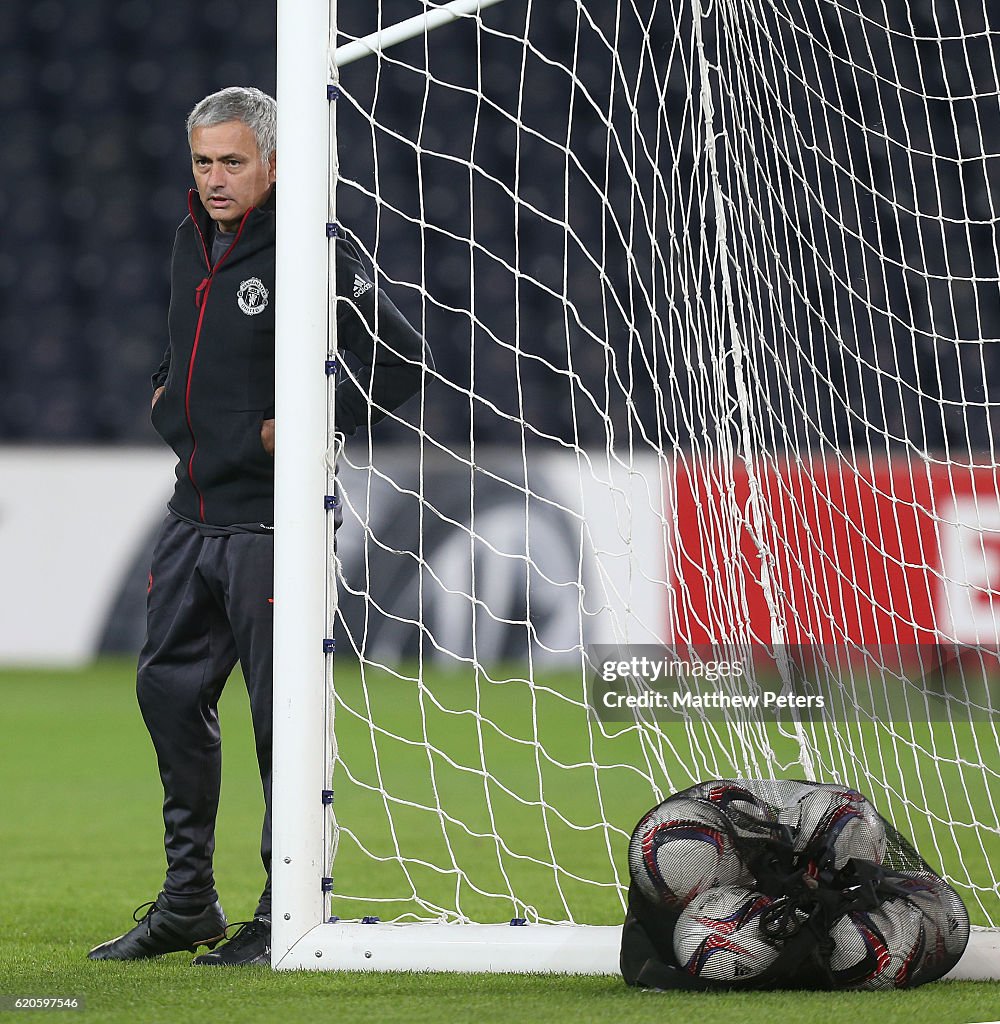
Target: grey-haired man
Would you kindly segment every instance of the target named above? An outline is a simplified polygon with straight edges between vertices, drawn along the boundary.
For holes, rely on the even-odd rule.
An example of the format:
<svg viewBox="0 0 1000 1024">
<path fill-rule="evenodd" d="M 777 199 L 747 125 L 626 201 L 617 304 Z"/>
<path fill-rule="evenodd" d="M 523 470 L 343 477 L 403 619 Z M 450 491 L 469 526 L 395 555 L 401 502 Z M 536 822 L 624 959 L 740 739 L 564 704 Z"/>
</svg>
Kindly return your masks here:
<svg viewBox="0 0 1000 1024">
<path fill-rule="evenodd" d="M 178 228 L 172 259 L 169 346 L 152 380 L 152 424 L 177 455 L 176 484 L 153 556 L 147 600 L 147 637 L 139 659 L 136 694 L 155 749 L 164 793 L 166 876 L 161 893 L 135 911 L 136 927 L 90 951 L 91 960 L 132 960 L 221 943 L 229 928 L 216 891 L 212 866 L 222 758 L 217 703 L 231 671 L 239 661 L 247 684 L 265 805 L 261 850 L 266 879 L 255 913 L 220 949 L 194 958 L 198 965 L 269 964 L 270 952 L 270 787 L 271 778 L 274 389 L 275 100 L 256 89 L 230 88 L 206 97 L 192 111 L 187 124 L 196 189 L 189 192 L 189 215 Z M 362 369 L 338 384 L 335 427 L 348 434 L 385 416 L 419 389 L 428 356 L 422 339 L 368 275 L 350 241 L 335 242 L 338 344 L 355 356 Z"/>
</svg>

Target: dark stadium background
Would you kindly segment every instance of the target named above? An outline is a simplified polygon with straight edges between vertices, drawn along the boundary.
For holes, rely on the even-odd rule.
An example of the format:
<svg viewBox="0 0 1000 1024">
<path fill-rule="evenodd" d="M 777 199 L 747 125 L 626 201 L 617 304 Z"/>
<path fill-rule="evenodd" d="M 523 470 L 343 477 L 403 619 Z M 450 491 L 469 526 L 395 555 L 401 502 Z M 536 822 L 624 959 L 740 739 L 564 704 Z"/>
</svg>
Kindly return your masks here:
<svg viewBox="0 0 1000 1024">
<path fill-rule="evenodd" d="M 799 402 L 776 386 L 770 413 L 777 448 L 783 422 L 799 425 L 797 447 L 860 446 L 986 450 L 995 411 L 995 341 L 1000 336 L 995 209 L 996 159 L 989 153 L 1000 133 L 1000 107 L 986 80 L 995 57 L 982 2 L 895 0 L 867 19 L 846 5 L 816 4 L 810 29 L 828 51 L 824 65 L 798 52 L 781 24 L 771 26 L 793 63 L 832 100 L 821 110 L 808 87 L 790 101 L 805 142 L 825 155 L 795 188 L 802 202 L 792 216 L 824 250 L 820 268 L 791 232 L 777 234 L 790 248 L 762 260 L 807 268 L 801 295 L 771 278 L 777 301 L 798 308 L 799 338 L 773 355 L 803 374 Z M 154 444 L 148 420 L 148 376 L 163 351 L 168 259 L 174 230 L 184 215 L 189 173 L 183 125 L 187 110 L 204 94 L 231 83 L 275 89 L 274 4 L 231 0 L 12 0 L 0 6 L 0 395 L 0 442 Z M 648 322 L 608 311 L 601 288 L 626 289 L 647 273 L 649 241 L 634 240 L 635 271 L 625 271 L 625 246 L 607 249 L 604 285 L 583 258 L 571 252 L 568 287 L 584 322 L 604 330 L 618 359 L 611 374 L 605 350 L 564 322 L 562 304 L 529 282 L 516 286 L 521 316 L 518 352 L 496 341 L 514 337 L 512 280 L 481 252 L 512 254 L 513 219 L 503 194 L 482 180 L 469 192 L 467 169 L 423 156 L 427 213 L 468 235 L 470 198 L 476 209 L 476 382 L 487 402 L 473 408 L 459 392 L 438 385 L 428 398 L 429 426 L 445 442 L 468 442 L 471 416 L 482 443 L 517 439 L 522 415 L 545 437 L 602 445 L 660 419 L 666 435 L 686 443 L 684 357 L 672 350 L 675 393 L 657 397 L 656 337 Z M 583 166 L 602 180 L 609 133 L 582 102 L 568 126 L 568 78 L 540 57 L 571 67 L 597 98 L 608 93 L 614 55 L 591 24 L 578 31 L 575 5 L 564 0 L 528 5 L 510 0 L 484 14 L 490 27 L 520 33 L 529 9 L 532 55 L 522 76 L 515 45 L 460 24 L 435 33 L 430 71 L 449 85 L 423 90 L 423 75 L 387 69 L 377 84 L 377 119 L 403 131 L 419 122 L 424 150 L 468 152 L 469 94 L 480 68 L 494 106 L 481 108 L 475 160 L 499 181 L 514 182 L 514 114 L 550 140 L 570 140 Z M 465 388 L 469 380 L 469 321 L 442 308 L 469 302 L 469 250 L 433 233 L 421 267 L 418 230 L 386 208 L 379 223 L 378 252 L 390 275 L 413 282 L 417 266 L 436 302 L 422 312 L 419 293 L 404 287 L 394 294 L 408 316 L 425 321 L 443 377 Z M 587 6 L 626 68 L 644 64 L 633 97 L 642 125 L 658 123 L 656 79 L 668 76 L 664 112 L 681 183 L 688 180 L 691 69 L 655 66 L 675 38 L 666 5 L 643 2 Z M 518 193 L 539 210 L 560 213 L 565 201 L 561 154 L 522 132 Z M 581 245 L 599 248 L 604 216 L 626 224 L 635 196 L 622 168 L 612 168 L 605 208 L 584 189 L 574 192 L 571 213 Z M 563 236 L 543 219 L 524 213 L 520 225 L 522 269 L 537 281 L 560 287 Z M 380 138 L 379 193 L 390 206 L 407 214 L 418 201 L 415 157 Z M 611 389 L 607 420 L 579 406 L 574 428 L 565 374 L 567 329 L 575 350 L 574 372 L 596 395 Z M 375 243 L 375 204 L 349 188 L 341 193 L 341 217 L 370 249 Z M 376 63 L 370 59 L 345 70 L 345 86 L 364 103 L 376 95 Z M 341 147 L 344 173 L 363 181 L 374 165 L 364 137 Z M 341 26 L 352 36 L 374 29 L 374 4 L 340 3 Z M 419 12 L 415 0 L 383 0 L 385 23 Z M 610 116 L 628 141 L 629 112 L 618 86 Z M 393 55 L 423 68 L 424 43 L 413 41 Z M 733 45 L 708 34 L 710 56 L 725 65 Z M 647 22 L 651 47 L 640 62 L 640 23 Z M 720 121 L 731 114 L 732 97 L 716 96 Z M 342 130 L 360 132 L 360 119 L 345 110 Z M 655 235 L 684 227 L 653 219 Z M 513 370 L 520 369 L 525 391 L 514 397 Z M 830 242 L 830 217 L 848 229 Z M 401 437 L 404 427 L 387 425 L 381 438 Z M 775 385 L 768 365 L 760 365 L 760 378 Z M 695 271 L 688 284 L 708 290 Z"/>
</svg>

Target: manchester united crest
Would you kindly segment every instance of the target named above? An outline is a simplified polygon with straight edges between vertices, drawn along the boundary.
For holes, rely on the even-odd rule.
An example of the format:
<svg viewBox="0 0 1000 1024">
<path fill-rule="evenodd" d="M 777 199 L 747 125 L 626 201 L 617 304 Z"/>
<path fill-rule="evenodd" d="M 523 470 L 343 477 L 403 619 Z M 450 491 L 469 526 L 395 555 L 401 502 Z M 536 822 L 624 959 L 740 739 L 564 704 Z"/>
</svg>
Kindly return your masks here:
<svg viewBox="0 0 1000 1024">
<path fill-rule="evenodd" d="M 262 281 L 255 277 L 244 281 L 240 284 L 237 296 L 238 305 L 246 315 L 251 316 L 258 314 L 266 308 L 268 303 L 269 293 Z"/>
</svg>

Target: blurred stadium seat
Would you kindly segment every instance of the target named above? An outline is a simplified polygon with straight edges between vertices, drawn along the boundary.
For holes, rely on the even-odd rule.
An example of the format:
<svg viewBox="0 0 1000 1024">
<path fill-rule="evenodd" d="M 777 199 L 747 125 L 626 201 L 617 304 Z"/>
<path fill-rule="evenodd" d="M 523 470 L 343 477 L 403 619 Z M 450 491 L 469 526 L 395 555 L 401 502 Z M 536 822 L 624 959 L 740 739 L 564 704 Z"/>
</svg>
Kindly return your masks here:
<svg viewBox="0 0 1000 1024">
<path fill-rule="evenodd" d="M 183 218 L 189 169 L 182 123 L 198 98 L 227 84 L 250 83 L 275 90 L 273 4 L 230 0 L 87 0 L 13 0 L 0 6 L 0 154 L 6 171 L 0 186 L 0 441 L 154 443 L 147 415 L 148 376 L 163 351 L 169 253 L 176 224 Z M 367 246 L 392 255 L 385 272 L 403 282 L 420 280 L 437 302 L 422 306 L 419 290 L 401 287 L 393 297 L 430 336 L 441 373 L 468 388 L 470 324 L 445 309 L 465 305 L 475 275 L 477 325 L 471 333 L 481 394 L 500 414 L 440 387 L 426 408 L 437 436 L 502 442 L 521 437 L 511 417 L 523 414 L 543 434 L 605 444 L 607 423 L 579 408 L 574 427 L 565 399 L 567 329 L 574 348 L 574 373 L 600 390 L 608 371 L 605 353 L 564 320 L 563 304 L 539 283 L 560 292 L 564 234 L 541 216 L 523 216 L 518 223 L 521 267 L 532 279 L 516 287 L 483 252 L 513 260 L 513 213 L 499 183 L 514 182 L 515 113 L 548 139 L 571 138 L 577 159 L 601 176 L 609 144 L 607 127 L 581 102 L 568 125 L 569 79 L 542 59 L 517 64 L 502 35 L 475 36 L 469 24 L 436 35 L 430 60 L 434 83 L 410 69 L 388 69 L 375 84 L 375 61 L 354 64 L 344 79 L 358 101 L 377 103 L 379 124 L 408 131 L 421 124 L 420 151 L 379 138 L 379 208 L 359 190 L 342 189 L 339 214 Z M 865 286 L 881 292 L 849 297 L 865 314 L 850 338 L 852 316 L 843 316 L 840 335 L 815 328 L 800 342 L 827 386 L 856 397 L 872 419 L 828 426 L 817 408 L 813 445 L 830 435 L 862 445 L 870 429 L 924 449 L 987 445 L 1000 381 L 995 344 L 962 346 L 953 340 L 1000 338 L 1000 307 L 996 279 L 995 173 L 984 140 L 1000 138 L 1000 112 L 971 101 L 931 104 L 926 140 L 912 139 L 907 167 L 874 166 L 872 175 L 889 199 L 856 214 L 878 222 L 884 272 L 870 265 Z M 531 38 L 537 50 L 574 69 L 578 80 L 599 96 L 613 78 L 608 52 L 574 33 L 576 7 L 568 0 L 555 0 L 532 13 Z M 537 211 L 563 217 L 565 169 L 559 148 L 536 145 L 530 132 L 520 133 L 519 196 Z M 656 415 L 654 387 L 642 387 L 642 350 L 656 344 L 610 310 L 608 342 L 637 373 L 634 410 L 610 410 L 619 430 Z M 598 249 L 609 210 L 622 220 L 632 201 L 627 181 L 609 181 L 607 203 L 585 201 L 571 211 L 575 233 Z M 375 169 L 370 141 L 350 135 L 365 126 L 343 106 L 341 126 L 343 172 L 370 185 Z M 569 253 L 569 289 L 586 324 L 607 319 L 593 266 Z M 889 53 L 893 36 L 884 35 L 885 52 L 872 55 L 915 92 L 942 95 L 946 87 L 920 81 L 920 68 Z M 860 111 L 871 101 L 893 119 L 908 95 L 889 83 L 898 104 L 877 104 L 878 77 L 857 78 Z M 422 233 L 409 219 L 418 210 L 417 160 L 423 172 L 425 214 L 477 247 L 439 232 Z M 341 5 L 342 30 L 357 36 L 374 28 L 372 5 Z M 683 75 L 654 68 L 663 75 L 668 125 L 674 96 L 679 112 L 689 100 Z M 641 53 L 635 18 L 623 20 L 616 46 L 622 58 Z M 523 5 L 503 4 L 486 19 L 499 29 L 524 21 Z M 673 31 L 666 11 L 649 19 L 650 53 Z M 388 24 L 415 13 L 411 0 L 383 0 L 383 19 Z M 938 179 L 947 154 L 980 159 L 953 166 L 962 186 Z M 492 104 L 475 103 L 476 60 L 481 60 Z M 604 257 L 610 275 L 628 253 L 612 238 Z M 890 378 L 900 400 L 863 402 Z M 960 73 L 960 54 L 936 57 L 943 77 Z M 508 385 L 516 363 L 526 382 L 519 406 Z M 405 43 L 407 63 L 422 67 L 423 42 Z M 969 234 L 990 265 L 968 267 Z M 909 269 L 901 254 L 919 248 L 924 265 Z M 514 298 L 521 312 L 517 348 L 496 341 L 515 337 Z M 921 414 L 959 395 L 945 417 Z M 871 309 L 909 308 L 902 323 Z M 438 155 L 470 156 L 484 174 Z M 847 342 L 856 351 L 847 363 L 832 348 Z M 638 105 L 655 102 L 655 89 L 636 92 Z M 918 35 L 924 5 L 909 4 Z M 835 281 L 818 280 L 816 290 L 837 288 Z M 951 209 L 972 197 L 976 210 Z M 638 120 L 655 124 L 656 113 L 647 110 Z M 993 279 L 960 285 L 960 276 Z M 926 221 L 918 213 L 940 203 Z"/>
</svg>

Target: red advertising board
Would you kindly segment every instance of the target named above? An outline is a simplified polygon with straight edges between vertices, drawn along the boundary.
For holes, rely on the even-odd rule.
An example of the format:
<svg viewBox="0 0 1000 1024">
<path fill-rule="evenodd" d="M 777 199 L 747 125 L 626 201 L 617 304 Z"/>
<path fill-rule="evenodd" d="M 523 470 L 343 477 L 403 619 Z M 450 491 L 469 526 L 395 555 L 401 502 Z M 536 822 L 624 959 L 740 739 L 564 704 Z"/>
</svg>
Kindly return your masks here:
<svg viewBox="0 0 1000 1024">
<path fill-rule="evenodd" d="M 721 467 L 716 463 L 678 462 L 667 507 L 674 510 L 676 527 L 672 538 L 669 612 L 673 636 L 698 644 L 749 635 L 766 642 L 773 638 L 763 570 L 767 566 L 775 609 L 788 643 L 975 643 L 996 645 L 1000 636 L 1000 478 L 996 469 L 900 459 L 863 463 L 832 459 L 760 461 L 750 474 L 745 464 Z M 756 510 L 750 494 L 755 483 L 757 495 Z"/>
</svg>

